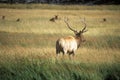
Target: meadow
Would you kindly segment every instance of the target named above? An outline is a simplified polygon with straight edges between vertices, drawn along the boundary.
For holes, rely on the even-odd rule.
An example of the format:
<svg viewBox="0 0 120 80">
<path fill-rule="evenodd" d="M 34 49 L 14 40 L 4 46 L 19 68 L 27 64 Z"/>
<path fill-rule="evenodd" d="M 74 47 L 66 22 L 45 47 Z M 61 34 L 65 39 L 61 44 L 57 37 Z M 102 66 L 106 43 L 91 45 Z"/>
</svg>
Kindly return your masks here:
<svg viewBox="0 0 120 80">
<path fill-rule="evenodd" d="M 36 7 L 34 4 L 29 4 L 29 7 L 26 7 L 26 5 L 8 5 L 8 7 L 5 3 L 4 5 L 0 5 L 0 14 L 1 18 L 4 14 L 5 18 L 5 19 L 0 18 L 0 79 L 3 80 L 120 80 L 120 6 L 116 6 L 112 5 L 108 6 L 73 6 L 73 7 L 69 5 L 70 6 L 54 5 L 42 5 L 42 4 Z M 82 44 L 78 50 L 77 50 L 75 55 L 74 60 L 69 60 L 68 55 L 66 55 L 63 59 L 62 55 L 62 53 L 58 60 L 56 60 L 55 45 L 56 41 L 58 38 L 67 36 L 72 35 L 74 36 L 74 33 L 69 30 L 64 22 L 64 21 L 65 16 L 69 18 L 69 23 L 73 28 L 77 30 L 81 30 L 84 26 L 82 22 L 83 18 L 85 18 L 87 26 L 88 31 L 84 34 L 85 39 L 86 37 L 86 42 Z M 59 19 L 54 22 L 49 21 L 50 18 L 54 16 L 54 15 L 58 15 Z M 15 21 L 19 18 L 21 18 L 19 22 Z M 106 21 L 103 21 L 103 18 L 106 18 Z"/>
</svg>

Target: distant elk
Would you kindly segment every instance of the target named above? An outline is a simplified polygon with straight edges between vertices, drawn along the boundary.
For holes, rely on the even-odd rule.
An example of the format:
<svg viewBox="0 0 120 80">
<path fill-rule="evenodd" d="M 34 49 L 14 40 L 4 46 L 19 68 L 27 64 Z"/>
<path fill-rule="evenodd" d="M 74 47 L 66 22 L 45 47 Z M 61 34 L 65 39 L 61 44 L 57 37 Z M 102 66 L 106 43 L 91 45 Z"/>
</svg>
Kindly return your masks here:
<svg viewBox="0 0 120 80">
<path fill-rule="evenodd" d="M 54 22 L 56 22 L 54 21 L 58 19 L 58 15 L 53 16 L 55 17 L 50 18 L 50 21 Z"/>
<path fill-rule="evenodd" d="M 108 20 L 105 18 L 103 18 L 103 22 L 106 22 Z"/>
<path fill-rule="evenodd" d="M 5 16 L 2 16 L 2 20 L 6 19 L 5 18 Z"/>
<path fill-rule="evenodd" d="M 19 18 L 15 21 L 18 22 L 20 21 L 20 18 Z"/>
<path fill-rule="evenodd" d="M 51 22 L 55 22 L 55 18 L 51 18 L 50 20 Z"/>
<path fill-rule="evenodd" d="M 58 39 L 56 42 L 56 55 L 58 56 L 60 53 L 61 51 L 63 54 L 63 55 L 67 53 L 68 55 L 69 53 L 69 57 L 71 60 L 70 55 L 74 56 L 75 55 L 75 51 L 79 48 L 81 43 L 86 41 L 83 35 L 83 33 L 87 31 L 86 28 L 86 24 L 84 21 L 84 25 L 85 25 L 83 29 L 79 31 L 72 29 L 71 27 L 65 19 L 64 21 L 69 29 L 74 32 L 75 36 L 70 36 Z"/>
<path fill-rule="evenodd" d="M 55 19 L 57 20 L 58 19 L 58 15 L 55 15 Z"/>
</svg>

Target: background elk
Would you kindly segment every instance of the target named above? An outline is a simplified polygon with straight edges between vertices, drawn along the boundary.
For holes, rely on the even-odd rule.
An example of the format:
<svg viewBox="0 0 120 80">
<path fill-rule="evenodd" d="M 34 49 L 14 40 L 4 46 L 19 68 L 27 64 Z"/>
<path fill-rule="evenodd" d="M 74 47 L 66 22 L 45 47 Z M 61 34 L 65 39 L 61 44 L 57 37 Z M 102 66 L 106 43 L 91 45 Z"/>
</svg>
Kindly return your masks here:
<svg viewBox="0 0 120 80">
<path fill-rule="evenodd" d="M 103 22 L 106 22 L 108 20 L 105 18 L 103 18 Z"/>
<path fill-rule="evenodd" d="M 55 22 L 55 20 L 58 20 L 58 15 L 53 16 L 55 17 L 50 18 L 50 21 Z"/>
<path fill-rule="evenodd" d="M 58 19 L 58 15 L 55 15 L 55 19 L 57 20 Z"/>
<path fill-rule="evenodd" d="M 50 21 L 55 22 L 55 18 L 51 18 Z"/>
<path fill-rule="evenodd" d="M 2 20 L 6 19 L 5 18 L 5 16 L 2 16 Z"/>
<path fill-rule="evenodd" d="M 70 36 L 63 38 L 58 39 L 56 42 L 56 55 L 58 56 L 60 53 L 61 51 L 63 54 L 63 55 L 67 53 L 69 54 L 69 57 L 71 60 L 70 55 L 74 55 L 73 56 L 75 55 L 75 51 L 79 48 L 81 43 L 85 41 L 83 34 L 83 33 L 87 31 L 88 30 L 84 30 L 86 29 L 86 25 L 84 22 L 85 25 L 83 29 L 79 31 L 77 31 L 71 28 L 71 27 L 65 19 L 64 21 L 69 29 L 74 32 L 75 36 Z"/>
<path fill-rule="evenodd" d="M 20 18 L 19 18 L 15 21 L 18 22 L 20 21 Z"/>
</svg>

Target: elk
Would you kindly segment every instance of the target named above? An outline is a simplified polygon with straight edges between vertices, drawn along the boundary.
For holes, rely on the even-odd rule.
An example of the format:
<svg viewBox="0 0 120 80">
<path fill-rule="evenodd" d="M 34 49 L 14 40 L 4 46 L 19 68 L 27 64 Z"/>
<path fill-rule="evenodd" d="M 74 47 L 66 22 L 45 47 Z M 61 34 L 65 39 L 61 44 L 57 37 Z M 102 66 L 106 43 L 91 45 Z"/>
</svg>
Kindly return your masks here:
<svg viewBox="0 0 120 80">
<path fill-rule="evenodd" d="M 58 15 L 53 16 L 55 17 L 50 18 L 50 21 L 55 22 L 55 20 L 58 20 Z"/>
<path fill-rule="evenodd" d="M 5 18 L 5 16 L 2 16 L 2 20 L 6 19 Z"/>
<path fill-rule="evenodd" d="M 58 19 L 58 15 L 55 15 L 55 19 L 57 20 Z"/>
<path fill-rule="evenodd" d="M 51 18 L 50 21 L 55 22 L 55 18 Z"/>
<path fill-rule="evenodd" d="M 83 33 L 87 31 L 86 28 L 86 23 L 83 24 L 85 25 L 83 29 L 79 31 L 72 29 L 71 27 L 65 19 L 64 21 L 69 29 L 74 32 L 75 36 L 70 36 L 62 38 L 59 38 L 56 42 L 56 54 L 57 56 L 61 53 L 59 52 L 62 52 L 64 57 L 64 54 L 69 54 L 69 57 L 71 60 L 70 55 L 73 55 L 74 58 L 75 52 L 78 48 L 79 48 L 81 43 L 86 41 L 83 35 Z"/>
<path fill-rule="evenodd" d="M 106 22 L 108 20 L 105 18 L 103 18 L 103 22 Z"/>
<path fill-rule="evenodd" d="M 18 22 L 20 21 L 20 18 L 19 18 L 15 21 Z"/>
</svg>

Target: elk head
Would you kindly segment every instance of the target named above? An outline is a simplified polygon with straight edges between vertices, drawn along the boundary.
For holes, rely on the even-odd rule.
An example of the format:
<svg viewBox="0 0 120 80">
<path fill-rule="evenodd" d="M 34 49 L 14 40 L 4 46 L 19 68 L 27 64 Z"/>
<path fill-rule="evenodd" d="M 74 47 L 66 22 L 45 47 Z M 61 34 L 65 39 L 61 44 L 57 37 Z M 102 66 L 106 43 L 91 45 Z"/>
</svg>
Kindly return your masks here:
<svg viewBox="0 0 120 80">
<path fill-rule="evenodd" d="M 82 20 L 82 23 L 84 23 L 84 28 L 83 29 L 79 31 L 75 30 L 72 28 L 71 27 L 68 23 L 67 20 L 64 20 L 64 21 L 69 29 L 74 32 L 75 36 L 76 39 L 81 42 L 85 42 L 86 41 L 83 35 L 83 33 L 87 31 L 86 28 L 86 23 L 84 22 Z"/>
</svg>

